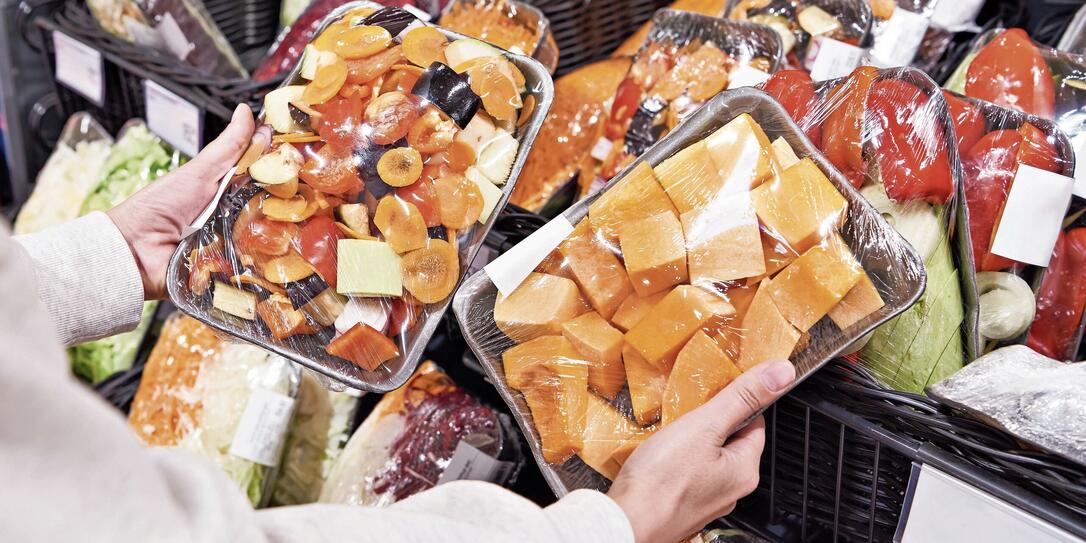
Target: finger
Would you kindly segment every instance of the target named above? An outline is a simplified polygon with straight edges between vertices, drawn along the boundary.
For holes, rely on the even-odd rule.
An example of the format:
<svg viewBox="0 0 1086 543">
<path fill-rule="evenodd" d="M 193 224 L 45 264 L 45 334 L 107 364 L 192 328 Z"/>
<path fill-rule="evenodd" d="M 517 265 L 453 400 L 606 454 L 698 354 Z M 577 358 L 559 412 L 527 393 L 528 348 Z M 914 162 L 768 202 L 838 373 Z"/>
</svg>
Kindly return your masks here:
<svg viewBox="0 0 1086 543">
<path fill-rule="evenodd" d="M 248 146 L 254 133 L 254 122 L 251 110 L 244 103 L 236 108 L 230 123 L 222 133 L 187 164 L 183 167 L 186 174 L 198 179 L 218 181 L 237 161 Z"/>
<path fill-rule="evenodd" d="M 765 418 L 759 415 L 749 424 L 732 435 L 725 445 L 725 450 L 735 458 L 744 462 L 749 461 L 758 462 L 765 445 Z"/>
<path fill-rule="evenodd" d="M 705 404 L 688 414 L 692 424 L 699 424 L 722 443 L 741 424 L 780 397 L 795 378 L 795 368 L 789 361 L 768 361 L 746 371 Z"/>
</svg>

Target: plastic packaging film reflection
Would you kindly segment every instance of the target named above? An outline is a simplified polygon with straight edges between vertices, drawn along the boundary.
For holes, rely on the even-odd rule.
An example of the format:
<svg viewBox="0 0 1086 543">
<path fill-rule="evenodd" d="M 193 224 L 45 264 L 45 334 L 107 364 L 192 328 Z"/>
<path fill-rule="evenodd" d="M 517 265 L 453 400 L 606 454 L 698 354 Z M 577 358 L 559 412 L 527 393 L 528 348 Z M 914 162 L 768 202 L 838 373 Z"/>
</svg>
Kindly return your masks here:
<svg viewBox="0 0 1086 543">
<path fill-rule="evenodd" d="M 506 269 L 500 258 L 468 280 L 458 292 L 453 306 L 469 343 L 527 434 L 550 485 L 560 494 L 575 488 L 604 488 L 632 451 L 657 429 L 702 404 L 741 373 L 768 359 L 792 359 L 802 377 L 917 299 L 925 281 L 921 261 L 835 169 L 815 153 L 782 108 L 761 92 L 741 89 L 719 94 L 622 172 L 602 192 L 572 207 L 552 224 L 566 221 L 571 232 L 548 246 L 530 236 L 513 250 L 528 246 L 539 263 L 519 286 L 490 278 Z"/>
</svg>

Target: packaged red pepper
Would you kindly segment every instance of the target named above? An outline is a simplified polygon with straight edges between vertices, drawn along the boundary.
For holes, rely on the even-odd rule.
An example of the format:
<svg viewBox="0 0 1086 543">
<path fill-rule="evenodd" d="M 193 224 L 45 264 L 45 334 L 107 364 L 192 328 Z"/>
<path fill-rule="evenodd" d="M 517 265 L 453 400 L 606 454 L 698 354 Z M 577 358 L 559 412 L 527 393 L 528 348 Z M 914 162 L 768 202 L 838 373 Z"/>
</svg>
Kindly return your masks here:
<svg viewBox="0 0 1086 543">
<path fill-rule="evenodd" d="M 1086 228 L 1081 227 L 1060 234 L 1052 259 L 1037 293 L 1036 316 L 1028 334 L 1028 345 L 1039 353 L 1058 360 L 1074 360 L 1082 333 L 1083 312 L 1086 302 Z"/>
</svg>

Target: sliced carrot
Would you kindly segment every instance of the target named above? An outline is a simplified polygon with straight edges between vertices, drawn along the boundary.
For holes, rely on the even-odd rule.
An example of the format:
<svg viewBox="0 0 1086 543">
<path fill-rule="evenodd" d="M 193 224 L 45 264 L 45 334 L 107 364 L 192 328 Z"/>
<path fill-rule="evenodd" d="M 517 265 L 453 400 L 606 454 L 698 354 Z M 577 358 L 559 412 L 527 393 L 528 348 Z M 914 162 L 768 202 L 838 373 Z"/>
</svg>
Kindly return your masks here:
<svg viewBox="0 0 1086 543">
<path fill-rule="evenodd" d="M 407 59 L 420 67 L 427 68 L 434 62 L 446 63 L 444 49 L 448 41 L 442 33 L 433 27 L 423 26 L 411 30 L 404 36 L 403 41 L 404 54 Z"/>
</svg>

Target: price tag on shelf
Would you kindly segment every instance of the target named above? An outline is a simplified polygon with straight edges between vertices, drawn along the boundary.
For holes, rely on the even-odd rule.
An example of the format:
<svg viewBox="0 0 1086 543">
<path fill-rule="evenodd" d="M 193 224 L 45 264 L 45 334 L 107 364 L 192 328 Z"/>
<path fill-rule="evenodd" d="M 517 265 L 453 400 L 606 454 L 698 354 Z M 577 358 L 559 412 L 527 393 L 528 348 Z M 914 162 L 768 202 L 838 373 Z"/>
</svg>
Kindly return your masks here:
<svg viewBox="0 0 1086 543">
<path fill-rule="evenodd" d="M 534 270 L 574 229 L 573 225 L 562 215 L 553 219 L 502 255 L 484 267 L 484 270 L 501 293 L 506 296 L 510 295 Z"/>
<path fill-rule="evenodd" d="M 813 38 L 806 52 L 804 64 L 809 68 L 812 81 L 822 81 L 847 76 L 859 65 L 865 55 L 865 49 L 830 38 L 821 36 Z"/>
<path fill-rule="evenodd" d="M 983 541 L 987 543 L 1017 543 L 1037 541 L 1068 543 L 1081 541 L 1069 533 L 1051 524 L 1009 504 L 979 489 L 927 465 L 914 465 L 905 503 L 894 541 L 902 543 L 925 543 L 947 541 Z"/>
<path fill-rule="evenodd" d="M 1074 179 L 1023 164 L 1019 166 L 1012 183 L 1002 215 L 993 236 L 992 253 L 1020 262 L 1044 267 L 1048 265 L 1070 202 L 1074 183 Z"/>
<path fill-rule="evenodd" d="M 194 157 L 202 147 L 202 139 L 204 111 L 200 108 L 151 80 L 144 80 L 147 125 L 152 131 L 178 150 L 190 157 Z"/>
<path fill-rule="evenodd" d="M 89 46 L 59 31 L 53 31 L 55 55 L 55 76 L 57 81 L 70 88 L 85 97 L 99 107 L 103 106 L 105 90 L 103 57 L 100 52 Z"/>
</svg>

